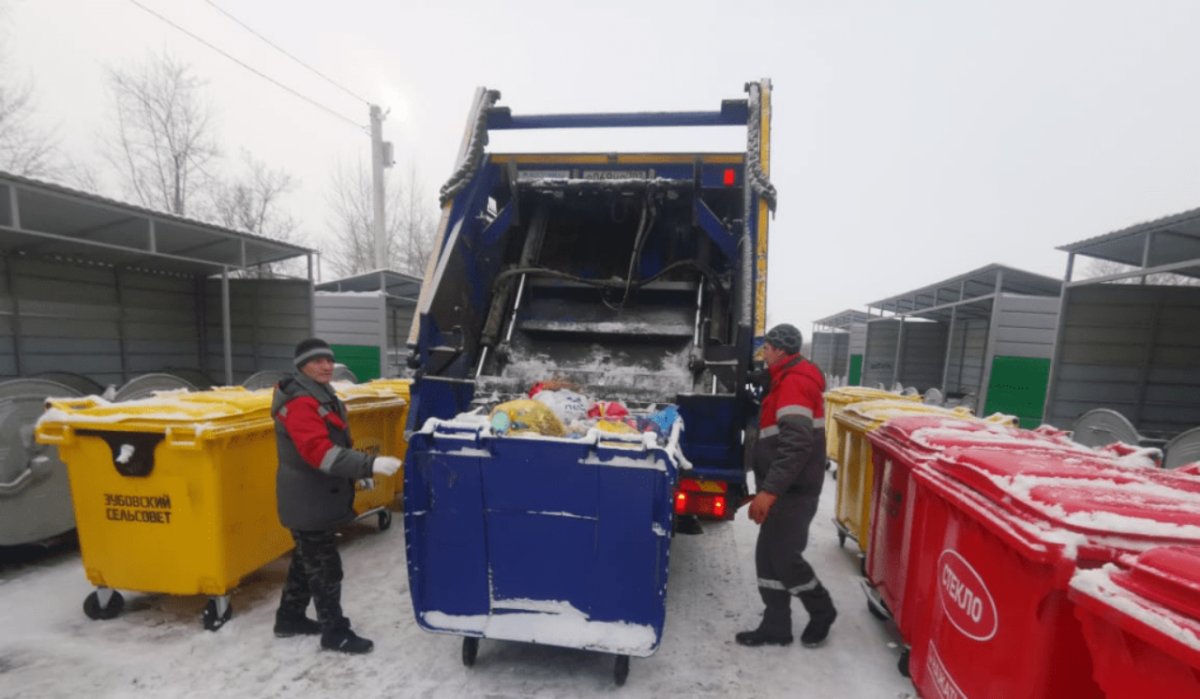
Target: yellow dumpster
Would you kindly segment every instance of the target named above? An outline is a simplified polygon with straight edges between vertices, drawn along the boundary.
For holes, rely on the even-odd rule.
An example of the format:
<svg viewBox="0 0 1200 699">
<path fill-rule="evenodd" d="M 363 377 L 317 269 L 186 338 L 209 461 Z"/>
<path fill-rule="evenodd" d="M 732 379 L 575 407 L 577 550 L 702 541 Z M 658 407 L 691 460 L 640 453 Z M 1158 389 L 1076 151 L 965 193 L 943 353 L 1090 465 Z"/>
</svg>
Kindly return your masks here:
<svg viewBox="0 0 1200 699">
<path fill-rule="evenodd" d="M 838 530 L 839 543 L 843 546 L 847 537 L 853 538 L 865 553 L 867 549 L 874 476 L 872 447 L 867 435 L 888 420 L 897 417 L 913 415 L 941 415 L 970 420 L 978 420 L 968 407 L 945 408 L 908 400 L 893 393 L 891 399 L 863 401 L 850 405 L 836 415 L 835 419 L 839 426 L 839 435 L 837 493 L 834 520 Z M 983 420 L 1016 425 L 1016 417 L 997 413 Z"/>
<path fill-rule="evenodd" d="M 334 387 L 342 401 L 346 404 L 350 429 L 355 449 L 376 455 L 386 455 L 404 458 L 407 447 L 404 432 L 411 380 L 376 380 L 363 384 L 335 382 Z M 355 491 L 354 510 L 359 519 L 377 515 L 379 530 L 386 530 L 391 524 L 392 514 L 388 508 L 403 491 L 403 468 L 390 476 L 377 474 L 372 478 L 373 488 L 360 487 Z"/>
<path fill-rule="evenodd" d="M 843 411 L 849 405 L 865 401 L 891 399 L 915 402 L 921 402 L 921 397 L 917 395 L 911 396 L 901 396 L 900 394 L 879 389 L 857 386 L 844 386 L 827 391 L 824 395 L 825 408 L 826 450 L 828 458 L 837 462 L 841 465 L 838 455 L 839 445 L 839 427 L 835 419 L 836 415 Z"/>
<path fill-rule="evenodd" d="M 293 548 L 291 534 L 279 523 L 276 506 L 277 451 L 271 408 L 273 388 L 226 387 L 205 391 L 158 391 L 150 398 L 114 403 L 95 397 L 52 400 L 35 428 L 37 442 L 55 445 L 67 468 L 85 574 L 97 589 L 84 600 L 84 611 L 93 620 L 119 616 L 125 603 L 118 590 L 186 595 L 205 594 L 211 597 L 201 616 L 205 629 L 217 630 L 231 617 L 228 594 L 244 577 Z M 402 456 L 406 447 L 403 431 L 407 410 L 407 385 L 338 384 L 334 387 L 345 403 L 356 448 L 371 453 Z M 392 515 L 386 508 L 394 501 L 403 476 L 375 478 L 374 488 L 356 491 L 354 509 L 359 518 L 378 513 L 380 529 L 389 527 Z"/>
<path fill-rule="evenodd" d="M 205 594 L 211 597 L 201 616 L 205 629 L 219 629 L 231 615 L 227 594 L 245 576 L 291 549 L 291 534 L 278 523 L 275 493 L 276 453 L 269 389 L 251 391 L 238 387 L 199 392 L 165 391 L 146 398 L 113 404 L 96 397 L 52 400 L 35 428 L 37 442 L 56 445 L 68 472 L 83 566 L 88 580 L 98 588 L 84 600 L 84 611 L 93 620 L 117 617 L 125 605 L 118 589 L 179 595 Z"/>
</svg>

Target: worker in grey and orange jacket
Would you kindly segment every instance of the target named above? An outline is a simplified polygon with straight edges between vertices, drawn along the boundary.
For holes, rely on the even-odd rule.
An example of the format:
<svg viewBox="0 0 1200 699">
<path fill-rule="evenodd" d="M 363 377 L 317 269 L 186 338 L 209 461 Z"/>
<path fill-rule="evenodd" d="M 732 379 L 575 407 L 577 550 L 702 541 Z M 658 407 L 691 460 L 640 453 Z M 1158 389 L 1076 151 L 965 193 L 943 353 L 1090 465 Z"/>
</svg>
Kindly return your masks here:
<svg viewBox="0 0 1200 699">
<path fill-rule="evenodd" d="M 787 323 L 771 327 L 765 338 L 764 356 L 770 376 L 770 384 L 761 406 L 759 430 L 753 453 L 753 467 L 757 492 L 750 504 L 749 517 L 760 526 L 755 557 L 759 591 L 766 608 L 758 628 L 736 634 L 735 641 L 745 646 L 788 645 L 793 641 L 790 597 L 797 596 L 810 617 L 800 640 L 808 648 L 823 644 L 837 615 L 830 595 L 802 555 L 807 545 L 809 528 L 817 510 L 825 475 L 824 377 L 820 369 L 801 355 L 802 335 L 798 329 Z"/>
<path fill-rule="evenodd" d="M 342 563 L 337 548 L 337 528 L 354 520 L 355 483 L 374 474 L 393 475 L 402 463 L 394 456 L 373 456 L 353 450 L 346 408 L 331 385 L 335 364 L 331 346 L 317 337 L 299 342 L 294 356 L 295 372 L 275 385 L 272 408 L 278 453 L 277 505 L 280 522 L 291 531 L 295 546 L 277 613 L 274 631 L 277 637 L 321 634 L 321 648 L 355 654 L 371 652 L 373 642 L 355 635 L 341 608 Z M 319 618 L 315 621 L 305 615 L 311 599 Z"/>
</svg>

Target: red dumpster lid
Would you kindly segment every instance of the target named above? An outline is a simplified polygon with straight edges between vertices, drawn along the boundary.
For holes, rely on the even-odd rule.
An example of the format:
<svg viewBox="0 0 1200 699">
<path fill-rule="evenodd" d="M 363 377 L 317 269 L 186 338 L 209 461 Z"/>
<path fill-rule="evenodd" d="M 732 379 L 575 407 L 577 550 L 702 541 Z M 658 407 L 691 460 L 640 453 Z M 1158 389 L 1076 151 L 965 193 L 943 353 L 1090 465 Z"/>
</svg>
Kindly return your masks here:
<svg viewBox="0 0 1200 699">
<path fill-rule="evenodd" d="M 1156 650 L 1147 655 L 1139 651 L 1140 662 L 1152 660 L 1161 653 L 1196 668 L 1200 668 L 1200 548 L 1171 546 L 1150 549 L 1135 559 L 1127 558 L 1119 565 L 1110 563 L 1094 569 L 1076 570 L 1070 581 L 1069 596 L 1080 608 L 1146 642 Z M 1121 643 L 1109 648 L 1111 636 L 1093 635 L 1092 641 L 1100 643 L 1109 658 L 1116 658 L 1118 653 L 1128 654 L 1128 647 Z M 1096 634 L 1085 626 L 1085 634 Z M 1157 667 L 1166 667 L 1155 661 Z M 1123 655 L 1126 663 L 1130 656 Z"/>
<path fill-rule="evenodd" d="M 1200 478 L 1154 467 L 1153 450 L 1131 449 L 1095 449 L 1072 442 L 1060 431 L 1051 429 L 1023 430 L 986 422 L 922 416 L 891 419 L 868 436 L 876 447 L 919 468 L 932 470 L 991 501 L 1017 518 L 1043 531 L 1085 536 L 1078 544 L 1110 550 L 1141 551 L 1155 544 L 1200 543 Z"/>
<path fill-rule="evenodd" d="M 1103 454 L 1016 444 L 1008 448 L 957 446 L 945 450 L 927 466 L 999 503 L 1068 530 L 1095 535 L 1117 535 L 1127 540 L 1200 543 L 1200 479 L 1146 466 L 1135 460 Z"/>
<path fill-rule="evenodd" d="M 892 418 L 876 431 L 880 442 L 902 445 L 905 449 L 934 454 L 956 447 L 972 447 L 1006 449 L 1033 449 L 1070 452 L 1084 458 L 1091 456 L 1107 460 L 1115 458 L 1128 465 L 1152 467 L 1157 468 L 1162 458 L 1161 449 L 1116 443 L 1094 448 L 1080 444 L 1070 439 L 1070 433 L 1048 426 L 1042 426 L 1032 430 L 1021 429 L 997 422 L 974 419 L 951 419 L 928 416 Z"/>
<path fill-rule="evenodd" d="M 1002 422 L 949 416 L 917 415 L 889 419 L 875 431 L 881 441 L 903 445 L 907 448 L 927 452 L 937 452 L 956 446 L 975 446 L 986 447 L 1066 449 L 1089 453 L 1093 450 L 1070 440 L 1067 432 L 1045 427 L 1034 430 L 1023 430 Z"/>
<path fill-rule="evenodd" d="M 1200 621 L 1200 548 L 1194 547 L 1171 546 L 1152 549 L 1141 554 L 1130 570 L 1116 572 L 1111 575 L 1112 580 L 1120 586 L 1179 614 Z"/>
</svg>

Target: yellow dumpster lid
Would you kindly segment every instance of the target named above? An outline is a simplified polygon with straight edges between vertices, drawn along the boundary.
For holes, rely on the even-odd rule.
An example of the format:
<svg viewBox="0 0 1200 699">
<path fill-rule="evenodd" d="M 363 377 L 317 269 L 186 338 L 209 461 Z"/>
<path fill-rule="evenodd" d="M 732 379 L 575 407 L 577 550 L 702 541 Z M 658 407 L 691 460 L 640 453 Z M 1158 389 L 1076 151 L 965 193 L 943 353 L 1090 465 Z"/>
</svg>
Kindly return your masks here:
<svg viewBox="0 0 1200 699">
<path fill-rule="evenodd" d="M 340 399 L 346 404 L 348 411 L 352 412 L 362 407 L 379 408 L 393 404 L 402 406 L 407 404 L 408 394 L 406 390 L 401 394 L 399 384 L 394 385 L 390 382 L 374 381 L 364 384 L 357 384 L 349 382 L 333 382 L 332 385 Z"/>
<path fill-rule="evenodd" d="M 382 379 L 374 379 L 363 385 L 389 391 L 407 400 L 410 396 L 411 386 L 414 381 L 410 378 L 398 378 Z"/>
<path fill-rule="evenodd" d="M 864 401 L 852 405 L 835 415 L 834 419 L 841 425 L 866 431 L 875 429 L 887 420 L 898 417 L 916 415 L 939 415 L 968 420 L 978 420 L 1008 424 L 1015 424 L 1016 417 L 999 413 L 994 414 L 986 418 L 977 418 L 969 408 L 962 406 L 950 408 L 905 400 L 902 396 L 893 399 Z"/>
<path fill-rule="evenodd" d="M 270 411 L 273 388 L 250 390 L 243 387 L 223 387 L 210 390 L 190 392 L 183 389 L 157 392 L 151 397 L 113 403 L 97 396 L 48 400 L 46 411 L 36 424 L 39 441 L 44 437 L 54 442 L 52 432 L 61 431 L 62 427 L 125 431 L 170 432 L 183 428 L 195 438 L 207 432 L 226 432 L 232 428 L 239 431 L 250 428 L 261 429 L 271 424 Z"/>
<path fill-rule="evenodd" d="M 833 417 L 841 425 L 864 431 L 873 430 L 889 419 L 902 416 L 935 414 L 964 419 L 975 419 L 970 409 L 960 406 L 952 409 L 912 401 L 898 396 L 888 399 L 862 401 L 849 406 Z"/>
<path fill-rule="evenodd" d="M 823 395 L 827 401 L 846 404 L 870 400 L 890 399 L 917 402 L 921 400 L 920 395 L 906 396 L 880 389 L 860 386 L 845 386 L 829 390 Z"/>
</svg>

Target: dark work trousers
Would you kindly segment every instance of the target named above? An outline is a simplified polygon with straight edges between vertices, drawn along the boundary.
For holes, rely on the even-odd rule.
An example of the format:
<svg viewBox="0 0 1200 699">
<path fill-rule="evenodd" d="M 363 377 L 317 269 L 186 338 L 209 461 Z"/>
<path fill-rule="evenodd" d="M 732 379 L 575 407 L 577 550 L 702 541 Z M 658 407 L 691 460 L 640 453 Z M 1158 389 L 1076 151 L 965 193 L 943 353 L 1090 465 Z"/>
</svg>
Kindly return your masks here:
<svg viewBox="0 0 1200 699">
<path fill-rule="evenodd" d="M 784 494 L 777 499 L 760 528 L 756 546 L 756 569 L 760 594 L 766 606 L 760 630 L 767 634 L 785 636 L 792 633 L 790 605 L 791 596 L 798 595 L 811 617 L 824 617 L 833 613 L 833 607 L 827 591 L 822 587 L 811 566 L 802 556 L 807 544 L 810 525 L 818 509 L 819 497 Z"/>
<path fill-rule="evenodd" d="M 286 580 L 283 587 L 278 615 L 283 616 L 304 616 L 310 599 L 313 603 L 323 633 L 349 628 L 349 621 L 344 617 L 340 603 L 343 568 L 337 548 L 336 531 L 305 531 L 291 530 L 295 545 Z"/>
</svg>

